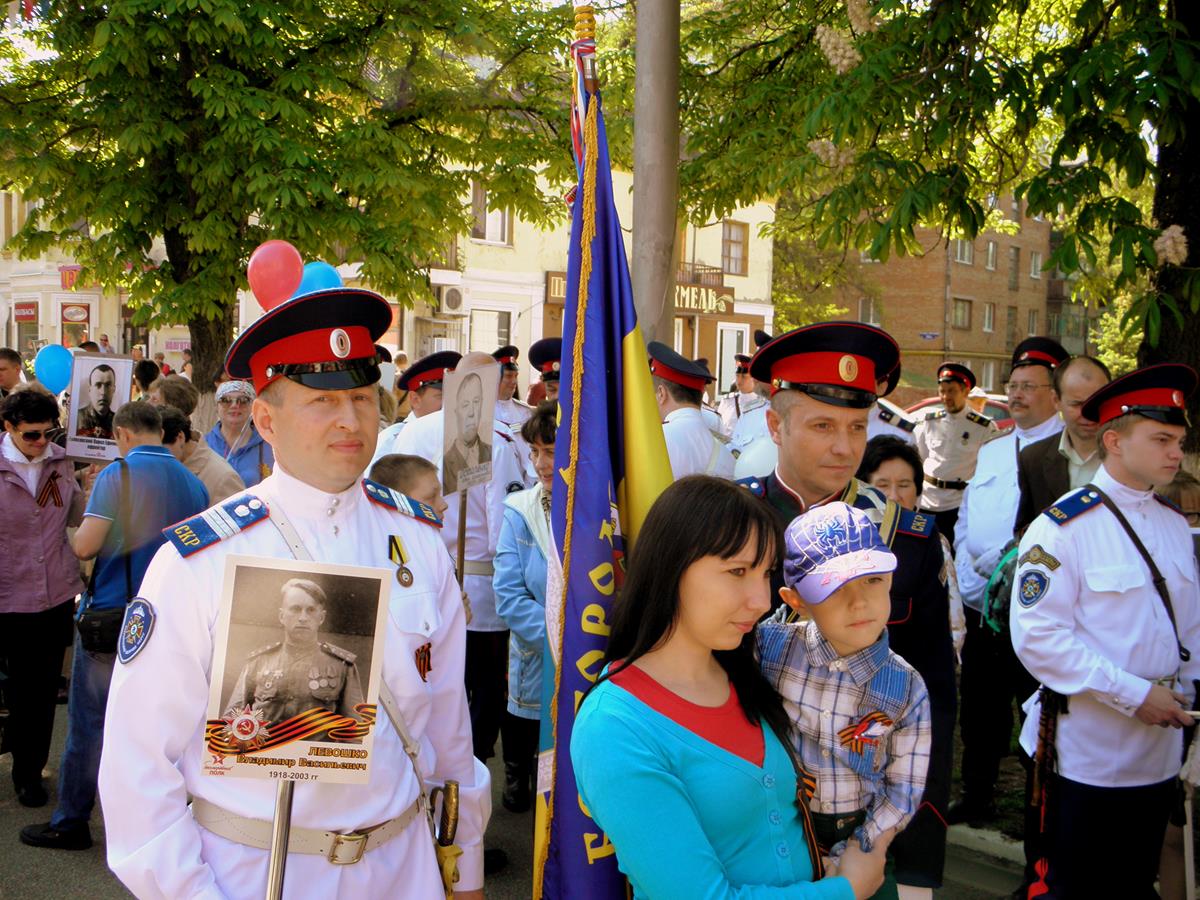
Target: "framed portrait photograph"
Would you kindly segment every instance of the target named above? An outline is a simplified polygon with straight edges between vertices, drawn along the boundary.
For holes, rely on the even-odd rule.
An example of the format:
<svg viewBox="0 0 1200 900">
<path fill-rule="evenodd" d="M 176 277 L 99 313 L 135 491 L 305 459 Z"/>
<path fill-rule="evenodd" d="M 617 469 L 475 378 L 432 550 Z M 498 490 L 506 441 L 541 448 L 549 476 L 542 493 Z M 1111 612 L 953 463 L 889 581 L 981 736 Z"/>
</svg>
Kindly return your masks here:
<svg viewBox="0 0 1200 900">
<path fill-rule="evenodd" d="M 443 403 L 444 417 L 443 452 L 441 468 L 444 496 L 491 480 L 493 431 L 500 376 L 499 365 L 446 373 L 443 382 Z"/>
<path fill-rule="evenodd" d="M 74 353 L 70 389 L 70 399 L 66 426 L 67 432 L 65 448 L 68 456 L 76 460 L 90 462 L 111 462 L 119 455 L 113 432 L 112 420 L 116 411 L 130 399 L 132 392 L 134 359 L 104 353 Z"/>
<path fill-rule="evenodd" d="M 386 569 L 233 555 L 227 561 L 218 620 L 203 751 L 205 775 L 365 784 L 368 779 L 382 668 L 385 625 L 392 572 Z"/>
</svg>

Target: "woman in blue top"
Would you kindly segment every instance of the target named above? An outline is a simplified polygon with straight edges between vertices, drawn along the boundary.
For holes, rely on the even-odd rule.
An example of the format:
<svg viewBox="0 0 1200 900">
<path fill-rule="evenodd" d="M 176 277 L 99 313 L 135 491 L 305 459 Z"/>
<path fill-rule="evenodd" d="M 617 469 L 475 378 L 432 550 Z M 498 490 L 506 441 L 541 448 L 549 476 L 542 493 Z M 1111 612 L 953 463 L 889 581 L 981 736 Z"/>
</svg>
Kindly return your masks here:
<svg viewBox="0 0 1200 900">
<path fill-rule="evenodd" d="M 530 459 L 540 480 L 536 486 L 507 495 L 494 563 L 493 583 L 497 612 L 510 629 L 509 650 L 508 707 L 502 730 L 505 764 L 505 785 L 501 803 L 512 812 L 526 812 L 531 805 L 531 783 L 537 751 L 541 712 L 542 662 L 546 629 L 545 600 L 548 555 L 553 551 L 549 516 L 554 467 L 557 406 L 546 402 L 521 426 L 520 435 L 530 448 Z"/>
<path fill-rule="evenodd" d="M 256 396 L 253 386 L 247 382 L 234 380 L 222 383 L 216 390 L 218 421 L 204 437 L 208 445 L 236 470 L 247 488 L 251 488 L 272 472 L 274 461 L 272 449 L 257 432 L 251 417 L 251 405 Z"/>
<path fill-rule="evenodd" d="M 805 803 L 798 802 L 796 769 L 785 743 L 788 725 L 781 700 L 759 670 L 754 655 L 755 625 L 770 606 L 770 572 L 778 563 L 783 537 L 769 509 L 735 484 L 706 476 L 691 476 L 669 487 L 651 508 L 630 558 L 627 580 L 614 608 L 606 671 L 582 703 L 571 740 L 572 760 L 582 801 L 616 848 L 618 864 L 632 883 L 635 899 L 702 898 L 827 898 L 864 900 L 882 885 L 886 846 L 878 846 L 868 855 L 852 844 L 836 873 L 822 875 Z"/>
</svg>

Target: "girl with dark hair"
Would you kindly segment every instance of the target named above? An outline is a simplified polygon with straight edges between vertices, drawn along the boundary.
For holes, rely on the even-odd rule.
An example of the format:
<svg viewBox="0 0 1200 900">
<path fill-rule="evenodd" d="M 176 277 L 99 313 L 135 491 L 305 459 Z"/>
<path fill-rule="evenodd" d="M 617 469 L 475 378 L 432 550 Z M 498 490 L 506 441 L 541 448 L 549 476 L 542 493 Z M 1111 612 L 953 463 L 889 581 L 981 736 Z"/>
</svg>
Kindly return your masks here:
<svg viewBox="0 0 1200 900">
<path fill-rule="evenodd" d="M 842 858 L 839 872 L 823 878 L 808 813 L 788 741 L 788 722 L 779 696 L 763 676 L 754 657 L 757 620 L 770 609 L 770 572 L 779 562 L 783 536 L 770 508 L 742 489 L 717 477 L 691 476 L 672 484 L 652 506 L 631 554 L 626 582 L 615 604 L 605 670 L 582 703 L 571 740 L 572 760 L 582 801 L 616 848 L 619 865 L 632 884 L 635 898 L 866 898 L 883 883 L 884 848 L 866 854 L 853 845 Z"/>
</svg>

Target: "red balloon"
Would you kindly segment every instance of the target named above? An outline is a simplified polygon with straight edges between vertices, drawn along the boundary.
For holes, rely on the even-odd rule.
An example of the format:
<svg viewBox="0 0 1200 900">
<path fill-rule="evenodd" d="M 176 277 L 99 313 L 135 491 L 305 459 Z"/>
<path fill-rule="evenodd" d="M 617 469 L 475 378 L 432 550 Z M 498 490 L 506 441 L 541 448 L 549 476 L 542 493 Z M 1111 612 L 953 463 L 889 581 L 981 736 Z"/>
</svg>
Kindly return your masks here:
<svg viewBox="0 0 1200 900">
<path fill-rule="evenodd" d="M 259 246 L 250 257 L 247 270 L 249 285 L 258 302 L 264 311 L 269 311 L 292 296 L 301 283 L 304 270 L 303 260 L 294 246 L 284 240 L 270 240 Z"/>
</svg>

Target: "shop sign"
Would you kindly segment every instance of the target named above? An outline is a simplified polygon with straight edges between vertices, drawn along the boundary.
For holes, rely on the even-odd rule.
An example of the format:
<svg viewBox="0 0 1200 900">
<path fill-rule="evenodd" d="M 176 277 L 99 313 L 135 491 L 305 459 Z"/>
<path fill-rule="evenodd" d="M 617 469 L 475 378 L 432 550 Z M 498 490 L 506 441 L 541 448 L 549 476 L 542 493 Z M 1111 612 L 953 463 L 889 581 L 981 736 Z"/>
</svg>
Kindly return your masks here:
<svg viewBox="0 0 1200 900">
<path fill-rule="evenodd" d="M 168 352 L 180 352 L 184 350 L 190 350 L 191 346 L 190 339 L 167 339 L 164 343 L 164 350 Z"/>
<path fill-rule="evenodd" d="M 25 302 L 15 302 L 13 305 L 13 311 L 14 321 L 20 323 L 37 323 L 39 316 L 39 305 L 37 301 L 29 301 Z"/>
<path fill-rule="evenodd" d="M 561 305 L 565 303 L 567 284 L 567 272 L 546 272 L 545 303 Z"/>
<path fill-rule="evenodd" d="M 715 287 L 691 284 L 675 284 L 675 307 L 677 313 L 698 313 L 704 315 L 723 315 L 732 311 L 733 289 L 729 287 Z"/>
<path fill-rule="evenodd" d="M 86 305 L 68 304 L 64 304 L 62 308 L 62 319 L 67 322 L 74 323 L 79 323 L 88 322 L 90 315 L 90 308 Z"/>
</svg>

